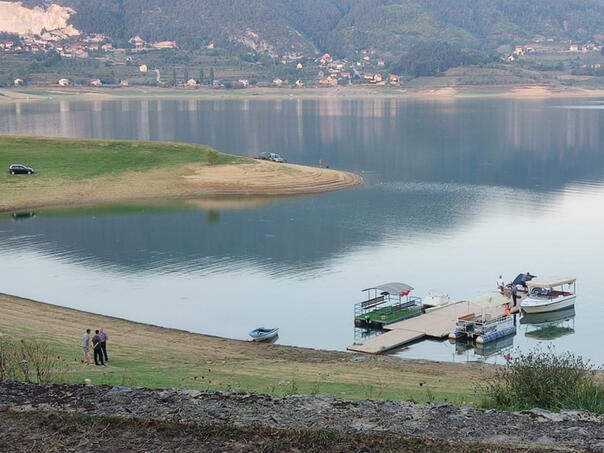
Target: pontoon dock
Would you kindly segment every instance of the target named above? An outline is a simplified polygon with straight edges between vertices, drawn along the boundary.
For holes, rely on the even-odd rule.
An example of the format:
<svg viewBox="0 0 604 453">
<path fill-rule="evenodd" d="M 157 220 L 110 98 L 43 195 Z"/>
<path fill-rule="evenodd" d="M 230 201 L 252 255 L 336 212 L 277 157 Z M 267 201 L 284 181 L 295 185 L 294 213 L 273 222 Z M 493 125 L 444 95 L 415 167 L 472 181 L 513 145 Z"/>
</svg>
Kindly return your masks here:
<svg viewBox="0 0 604 453">
<path fill-rule="evenodd" d="M 471 313 L 498 316 L 502 314 L 506 304 L 510 303 L 510 299 L 497 292 L 486 294 L 472 299 L 457 302 L 436 308 L 422 315 L 384 326 L 388 332 L 370 339 L 363 343 L 350 345 L 347 349 L 351 351 L 373 354 L 379 354 L 425 337 L 444 338 L 455 328 L 458 318 Z M 518 306 L 511 311 L 518 311 Z"/>
</svg>

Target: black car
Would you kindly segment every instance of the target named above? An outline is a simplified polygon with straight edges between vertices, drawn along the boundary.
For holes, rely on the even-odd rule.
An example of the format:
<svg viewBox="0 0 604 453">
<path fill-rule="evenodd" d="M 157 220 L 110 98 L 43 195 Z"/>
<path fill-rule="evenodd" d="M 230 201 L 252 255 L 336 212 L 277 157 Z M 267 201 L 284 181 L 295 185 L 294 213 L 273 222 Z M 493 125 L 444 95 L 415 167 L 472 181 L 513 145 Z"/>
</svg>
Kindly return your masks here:
<svg viewBox="0 0 604 453">
<path fill-rule="evenodd" d="M 8 172 L 13 175 L 18 174 L 31 174 L 35 173 L 34 169 L 21 164 L 12 164 L 14 165 L 10 165 Z"/>
</svg>

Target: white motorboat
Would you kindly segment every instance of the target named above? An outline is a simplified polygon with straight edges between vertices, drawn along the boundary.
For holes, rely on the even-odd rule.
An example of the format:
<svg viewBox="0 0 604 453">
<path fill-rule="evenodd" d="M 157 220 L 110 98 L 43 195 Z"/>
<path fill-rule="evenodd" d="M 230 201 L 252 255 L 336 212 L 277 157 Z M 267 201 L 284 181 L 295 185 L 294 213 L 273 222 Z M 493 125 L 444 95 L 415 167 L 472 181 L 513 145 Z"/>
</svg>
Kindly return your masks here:
<svg viewBox="0 0 604 453">
<path fill-rule="evenodd" d="M 446 305 L 450 303 L 450 298 L 448 294 L 442 292 L 434 291 L 429 291 L 428 295 L 423 298 L 423 304 L 426 309 L 426 312 L 430 311 L 429 309 L 440 307 Z"/>
<path fill-rule="evenodd" d="M 576 278 L 554 277 L 547 277 L 545 278 L 537 278 L 526 283 L 528 288 L 529 293 L 526 299 L 521 302 L 521 308 L 524 312 L 529 314 L 550 312 L 564 309 L 568 307 L 574 306 L 576 296 L 575 292 L 576 284 Z"/>
</svg>

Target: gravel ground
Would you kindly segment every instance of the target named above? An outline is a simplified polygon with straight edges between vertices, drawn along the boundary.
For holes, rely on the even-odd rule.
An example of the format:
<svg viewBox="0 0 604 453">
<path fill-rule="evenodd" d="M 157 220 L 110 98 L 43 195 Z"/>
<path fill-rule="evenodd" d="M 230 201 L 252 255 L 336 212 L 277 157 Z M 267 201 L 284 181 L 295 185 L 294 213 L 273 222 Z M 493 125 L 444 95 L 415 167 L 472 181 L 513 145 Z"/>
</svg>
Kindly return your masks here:
<svg viewBox="0 0 604 453">
<path fill-rule="evenodd" d="M 0 383 L 0 411 L 6 421 L 8 414 L 16 417 L 31 414 L 67 414 L 90 417 L 114 417 L 118 419 L 141 420 L 199 426 L 228 426 L 238 430 L 273 430 L 295 432 L 328 432 L 343 436 L 364 436 L 383 439 L 394 438 L 416 439 L 421 442 L 451 443 L 464 446 L 490 445 L 489 450 L 503 451 L 507 449 L 530 448 L 575 451 L 604 451 L 604 416 L 581 412 L 569 411 L 558 414 L 538 409 L 518 413 L 462 408 L 446 404 L 416 404 L 387 401 L 347 401 L 321 396 L 295 396 L 275 398 L 240 392 L 204 392 L 180 389 L 155 390 L 123 387 L 92 387 L 69 385 L 46 386 L 9 382 Z M 0 427 L 0 440 L 7 436 L 2 423 Z"/>
</svg>

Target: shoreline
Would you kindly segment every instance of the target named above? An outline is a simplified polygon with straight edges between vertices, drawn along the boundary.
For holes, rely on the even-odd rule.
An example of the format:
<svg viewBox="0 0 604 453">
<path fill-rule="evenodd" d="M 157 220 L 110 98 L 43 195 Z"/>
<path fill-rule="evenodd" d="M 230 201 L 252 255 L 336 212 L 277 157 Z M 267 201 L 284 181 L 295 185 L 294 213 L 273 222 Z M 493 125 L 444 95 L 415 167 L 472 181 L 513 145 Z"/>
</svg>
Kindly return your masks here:
<svg viewBox="0 0 604 453">
<path fill-rule="evenodd" d="M 213 165 L 205 161 L 203 155 L 191 157 L 191 163 L 160 162 L 140 170 L 134 169 L 115 173 L 112 169 L 92 177 L 83 176 L 86 170 L 96 164 L 91 160 L 104 157 L 97 155 L 109 146 L 120 146 L 126 149 L 121 153 L 140 153 L 140 161 L 144 162 L 149 152 L 139 151 L 143 147 L 151 147 L 151 152 L 167 151 L 174 156 L 179 152 L 208 153 L 209 148 L 195 145 L 163 142 L 99 140 L 4 136 L 2 146 L 8 153 L 18 146 L 35 147 L 54 147 L 53 151 L 69 159 L 83 147 L 90 150 L 86 163 L 74 157 L 75 166 L 79 164 L 71 178 L 64 177 L 57 163 L 47 160 L 39 164 L 35 163 L 39 156 L 32 154 L 33 165 L 39 172 L 31 177 L 21 175 L 0 177 L 0 188 L 4 187 L 6 194 L 0 201 L 0 212 L 4 212 L 51 207 L 65 207 L 118 202 L 181 199 L 214 199 L 209 204 L 218 209 L 220 205 L 216 198 L 223 197 L 225 207 L 232 206 L 234 197 L 259 197 L 274 198 L 314 194 L 339 190 L 356 186 L 363 183 L 361 176 L 345 171 L 285 163 L 277 163 L 216 153 L 224 161 Z"/>
<path fill-rule="evenodd" d="M 238 340 L 152 325 L 60 306 L 25 298 L 0 293 L 0 333 L 18 338 L 40 338 L 49 343 L 71 363 L 69 383 L 79 383 L 90 377 L 95 385 L 118 385 L 128 376 L 128 384 L 152 388 L 167 387 L 220 390 L 232 388 L 278 396 L 293 385 L 306 394 L 320 393 L 350 399 L 374 397 L 422 401 L 435 397 L 458 404 L 478 403 L 472 383 L 493 366 L 480 363 L 456 363 L 406 359 L 390 356 L 369 356 L 344 351 L 324 350 Z M 77 346 L 85 328 L 101 328 L 109 334 L 110 367 L 101 370 L 78 363 L 82 352 Z M 380 367 L 380 377 L 375 376 L 375 368 Z"/>
<path fill-rule="evenodd" d="M 176 87 L 172 88 L 152 87 L 106 87 L 102 88 L 86 87 L 60 87 L 56 86 L 0 89 L 0 102 L 24 102 L 51 101 L 75 99 L 82 100 L 161 99 L 194 99 L 198 100 L 211 99 L 281 99 L 285 98 L 322 99 L 343 98 L 354 99 L 377 98 L 415 99 L 438 100 L 436 99 L 479 98 L 541 99 L 554 98 L 593 98 L 604 97 L 604 88 L 574 87 L 567 87 L 552 85 L 525 85 L 448 86 L 444 85 L 412 87 L 400 86 L 370 86 L 362 85 L 333 87 L 287 88 L 266 87 L 231 90 L 207 88 L 192 88 Z"/>
</svg>

